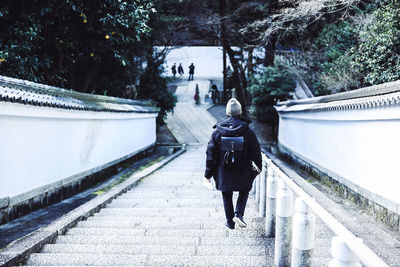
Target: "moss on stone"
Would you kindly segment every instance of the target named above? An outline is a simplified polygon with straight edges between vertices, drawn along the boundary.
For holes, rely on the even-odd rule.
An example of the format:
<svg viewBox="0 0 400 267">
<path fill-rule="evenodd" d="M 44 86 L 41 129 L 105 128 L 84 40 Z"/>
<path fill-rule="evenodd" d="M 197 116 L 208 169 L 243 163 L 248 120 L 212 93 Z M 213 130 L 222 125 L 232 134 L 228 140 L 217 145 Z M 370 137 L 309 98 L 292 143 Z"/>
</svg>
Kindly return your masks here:
<svg viewBox="0 0 400 267">
<path fill-rule="evenodd" d="M 122 183 L 132 176 L 133 174 L 143 170 L 151 166 L 156 163 L 157 163 L 164 159 L 167 156 L 161 156 L 157 158 L 151 161 L 150 161 L 136 169 L 134 169 L 130 170 L 122 175 L 121 176 L 120 178 L 115 181 L 110 185 L 107 186 L 92 193 L 92 194 L 96 195 L 100 195 L 106 192 L 116 186 Z"/>
</svg>

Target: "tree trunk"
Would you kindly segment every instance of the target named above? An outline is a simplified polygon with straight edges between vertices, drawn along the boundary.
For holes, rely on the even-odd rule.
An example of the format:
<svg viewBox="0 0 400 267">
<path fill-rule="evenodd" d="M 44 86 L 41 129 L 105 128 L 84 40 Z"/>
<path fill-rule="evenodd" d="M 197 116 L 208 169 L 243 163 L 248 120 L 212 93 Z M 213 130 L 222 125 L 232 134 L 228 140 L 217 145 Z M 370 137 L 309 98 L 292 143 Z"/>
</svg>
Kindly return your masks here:
<svg viewBox="0 0 400 267">
<path fill-rule="evenodd" d="M 92 81 L 96 75 L 97 73 L 98 67 L 99 66 L 95 65 L 91 67 L 89 72 L 87 72 L 84 76 L 82 87 L 82 91 L 85 92 L 90 93 L 89 90 L 89 86 Z"/>
<path fill-rule="evenodd" d="M 54 83 L 54 76 L 59 72 L 62 70 L 64 59 L 64 54 L 61 47 L 56 43 L 54 44 L 54 48 L 56 52 L 56 57 L 50 70 L 45 70 L 45 75 L 48 81 L 53 85 L 58 85 Z"/>
<path fill-rule="evenodd" d="M 253 57 L 253 53 L 254 49 L 255 48 L 252 47 L 248 48 L 248 57 L 247 66 L 248 74 L 250 74 L 254 73 L 254 68 Z"/>
<path fill-rule="evenodd" d="M 225 48 L 228 54 L 231 64 L 233 68 L 233 74 L 235 78 L 235 91 L 237 95 L 238 101 L 241 102 L 243 115 L 246 115 L 246 104 L 244 96 L 244 92 L 245 88 L 242 86 L 247 84 L 245 80 L 243 80 L 244 74 L 244 73 L 243 69 L 238 61 L 235 57 L 235 53 L 230 46 L 226 44 Z M 223 39 L 223 42 L 227 43 L 225 39 L 225 42 Z"/>
<path fill-rule="evenodd" d="M 227 96 L 226 92 L 227 88 L 227 76 L 226 69 L 227 71 L 226 60 L 226 51 L 224 47 L 223 48 L 223 98 L 222 102 L 225 103 Z"/>
<path fill-rule="evenodd" d="M 242 106 L 242 111 L 245 116 L 246 114 L 246 108 L 244 96 L 243 92 L 242 81 L 241 83 L 242 78 L 241 71 L 240 72 L 241 67 L 234 55 L 234 52 L 230 46 L 229 43 L 227 35 L 226 26 L 226 20 L 225 16 L 226 6 L 226 1 L 224 0 L 218 0 L 219 8 L 219 12 L 221 27 L 221 39 L 223 47 L 227 53 L 229 57 L 231 64 L 233 68 L 233 75 L 235 76 L 236 84 L 235 88 L 238 99 Z"/>
<path fill-rule="evenodd" d="M 264 63 L 265 67 L 272 66 L 274 66 L 275 53 L 276 47 L 276 35 L 275 33 L 271 35 L 265 47 L 265 56 Z"/>
</svg>

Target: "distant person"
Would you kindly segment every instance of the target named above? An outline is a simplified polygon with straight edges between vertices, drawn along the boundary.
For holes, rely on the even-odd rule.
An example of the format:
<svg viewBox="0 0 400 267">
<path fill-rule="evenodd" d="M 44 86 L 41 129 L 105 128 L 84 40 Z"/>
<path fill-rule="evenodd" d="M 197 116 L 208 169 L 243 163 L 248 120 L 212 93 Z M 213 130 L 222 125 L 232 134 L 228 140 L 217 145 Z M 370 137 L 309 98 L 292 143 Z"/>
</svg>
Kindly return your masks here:
<svg viewBox="0 0 400 267">
<path fill-rule="evenodd" d="M 234 77 L 233 72 L 230 67 L 229 65 L 226 70 L 227 85 L 227 89 L 230 90 L 233 88 L 234 88 Z"/>
<path fill-rule="evenodd" d="M 194 72 L 195 67 L 193 63 L 191 63 L 191 65 L 189 67 L 189 79 L 187 80 L 193 80 Z"/>
<path fill-rule="evenodd" d="M 223 201 L 226 219 L 226 226 L 230 229 L 234 229 L 236 224 L 244 229 L 247 225 L 243 218 L 249 192 L 251 190 L 254 178 L 259 174 L 262 167 L 262 160 L 259 142 L 254 132 L 249 127 L 250 120 L 243 118 L 241 104 L 234 97 L 228 101 L 226 108 L 227 119 L 216 123 L 215 128 L 207 147 L 206 156 L 206 166 L 204 178 L 207 188 L 212 186 L 206 183 L 211 183 L 212 176 L 215 181 L 217 189 L 222 192 Z M 237 201 L 235 210 L 234 210 L 232 197 L 234 191 L 239 191 L 239 195 Z M 256 167 L 252 167 L 254 162 Z"/>
<path fill-rule="evenodd" d="M 213 104 L 216 104 L 218 101 L 219 96 L 219 92 L 216 85 L 214 83 L 211 87 L 211 97 Z"/>
<path fill-rule="evenodd" d="M 175 78 L 177 70 L 176 72 L 176 64 L 175 62 L 171 68 L 173 75 L 174 79 Z"/>
<path fill-rule="evenodd" d="M 178 69 L 178 73 L 180 76 L 181 79 L 184 73 L 184 71 L 183 67 L 181 63 L 179 63 Z"/>
</svg>

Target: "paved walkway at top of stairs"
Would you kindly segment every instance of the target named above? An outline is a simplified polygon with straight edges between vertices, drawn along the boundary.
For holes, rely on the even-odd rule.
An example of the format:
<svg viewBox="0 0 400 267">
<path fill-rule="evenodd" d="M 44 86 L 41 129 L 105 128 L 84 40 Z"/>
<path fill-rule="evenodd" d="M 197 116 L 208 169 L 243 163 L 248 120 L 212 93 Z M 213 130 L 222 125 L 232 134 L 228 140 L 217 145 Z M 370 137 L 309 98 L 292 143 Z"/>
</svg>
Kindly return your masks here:
<svg viewBox="0 0 400 267">
<path fill-rule="evenodd" d="M 207 91 L 208 92 L 210 81 L 204 80 L 197 80 L 189 82 L 182 81 L 180 85 L 178 85 L 176 93 L 178 100 L 173 112 L 168 114 L 166 121 L 168 127 L 179 143 L 194 144 L 207 144 L 213 130 L 212 127 L 217 121 L 207 110 L 209 106 L 208 102 L 201 101 L 201 104 L 195 104 L 193 97 L 195 85 L 198 84 L 203 97 Z"/>
<path fill-rule="evenodd" d="M 137 186 L 117 198 L 93 216 L 84 221 L 79 222 L 76 227 L 70 229 L 65 235 L 59 236 L 54 244 L 45 245 L 41 253 L 32 254 L 26 264 L 31 265 L 62 265 L 75 266 L 79 265 L 106 266 L 244 266 L 272 266 L 273 258 L 273 239 L 263 237 L 264 233 L 264 219 L 258 217 L 254 201 L 250 200 L 247 207 L 245 217 L 250 226 L 246 229 L 226 229 L 221 192 L 204 188 L 201 183 L 204 170 L 205 146 L 190 146 L 186 152 L 155 173 L 142 180 Z"/>
</svg>

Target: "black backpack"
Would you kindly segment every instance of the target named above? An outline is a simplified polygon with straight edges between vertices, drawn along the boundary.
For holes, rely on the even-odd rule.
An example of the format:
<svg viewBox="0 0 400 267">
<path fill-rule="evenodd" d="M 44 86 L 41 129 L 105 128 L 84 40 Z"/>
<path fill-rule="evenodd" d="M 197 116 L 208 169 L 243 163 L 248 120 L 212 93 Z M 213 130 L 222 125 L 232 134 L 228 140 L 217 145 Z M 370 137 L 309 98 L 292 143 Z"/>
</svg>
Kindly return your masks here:
<svg viewBox="0 0 400 267">
<path fill-rule="evenodd" d="M 228 169 L 239 169 L 245 167 L 246 157 L 245 141 L 243 136 L 231 137 L 221 136 L 221 161 L 224 167 Z"/>
</svg>

